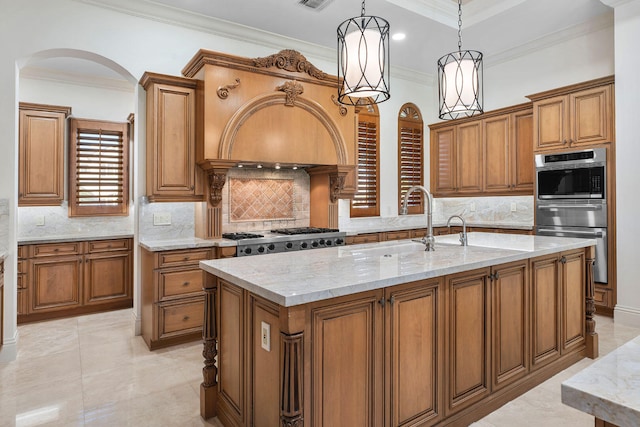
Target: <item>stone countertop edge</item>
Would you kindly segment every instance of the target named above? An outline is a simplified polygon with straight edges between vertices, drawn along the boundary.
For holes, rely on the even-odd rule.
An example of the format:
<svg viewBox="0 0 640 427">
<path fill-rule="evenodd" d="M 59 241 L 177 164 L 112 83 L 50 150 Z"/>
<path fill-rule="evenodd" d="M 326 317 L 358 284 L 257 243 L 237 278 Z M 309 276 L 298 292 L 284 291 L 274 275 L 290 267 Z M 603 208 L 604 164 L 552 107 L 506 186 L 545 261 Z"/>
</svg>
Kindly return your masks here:
<svg viewBox="0 0 640 427">
<path fill-rule="evenodd" d="M 563 403 L 567 405 L 618 426 L 637 426 L 640 419 L 640 393 L 639 389 L 640 381 L 640 335 L 594 362 L 561 384 L 561 398 Z"/>
<path fill-rule="evenodd" d="M 129 238 L 133 238 L 135 234 L 131 233 L 132 234 L 104 235 L 89 235 L 57 236 L 18 237 L 18 245 L 29 244 L 62 243 L 66 242 L 83 241 L 106 240 Z"/>
<path fill-rule="evenodd" d="M 410 230 L 426 228 L 426 224 L 424 225 L 385 225 L 377 226 L 355 227 L 347 228 L 340 231 L 345 231 L 348 236 L 355 236 L 361 234 L 381 232 Z M 477 223 L 467 222 L 466 227 L 492 228 L 511 229 L 526 230 L 530 231 L 534 229 L 534 224 L 510 223 L 485 223 L 475 222 Z M 443 227 L 447 226 L 446 222 L 441 223 L 434 223 L 432 227 Z M 453 226 L 461 226 L 460 220 L 456 220 L 456 222 L 451 225 Z"/>
<path fill-rule="evenodd" d="M 530 244 L 530 249 L 504 249 L 500 247 L 500 236 L 504 236 L 505 247 L 515 235 L 488 233 L 469 233 L 488 237 L 476 245 L 463 248 L 447 236 L 438 236 L 436 251 L 425 253 L 420 244 L 409 240 L 352 245 L 306 251 L 272 254 L 267 256 L 249 257 L 251 263 L 247 265 L 246 257 L 201 261 L 200 268 L 282 306 L 288 307 L 431 278 L 532 258 L 595 245 L 596 240 L 522 235 L 515 240 Z M 341 274 L 343 280 L 337 281 Z"/>
<path fill-rule="evenodd" d="M 169 250 L 192 249 L 200 248 L 219 247 L 232 247 L 237 246 L 237 241 L 222 238 L 218 239 L 183 238 L 178 239 L 172 239 L 158 240 L 142 239 L 140 242 L 140 246 L 151 252 L 155 252 Z"/>
</svg>

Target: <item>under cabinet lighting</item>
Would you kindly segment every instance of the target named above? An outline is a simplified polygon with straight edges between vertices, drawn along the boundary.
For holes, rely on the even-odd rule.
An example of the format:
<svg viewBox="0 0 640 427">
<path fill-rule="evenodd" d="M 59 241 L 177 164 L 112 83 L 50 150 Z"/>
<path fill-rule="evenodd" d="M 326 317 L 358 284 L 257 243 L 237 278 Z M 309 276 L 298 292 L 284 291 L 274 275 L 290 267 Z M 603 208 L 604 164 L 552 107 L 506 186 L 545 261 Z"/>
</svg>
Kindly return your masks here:
<svg viewBox="0 0 640 427">
<path fill-rule="evenodd" d="M 277 163 L 275 166 L 275 169 L 278 170 L 281 168 L 280 164 Z"/>
<path fill-rule="evenodd" d="M 263 166 L 260 164 L 258 164 L 257 167 L 259 169 L 261 169 Z"/>
</svg>

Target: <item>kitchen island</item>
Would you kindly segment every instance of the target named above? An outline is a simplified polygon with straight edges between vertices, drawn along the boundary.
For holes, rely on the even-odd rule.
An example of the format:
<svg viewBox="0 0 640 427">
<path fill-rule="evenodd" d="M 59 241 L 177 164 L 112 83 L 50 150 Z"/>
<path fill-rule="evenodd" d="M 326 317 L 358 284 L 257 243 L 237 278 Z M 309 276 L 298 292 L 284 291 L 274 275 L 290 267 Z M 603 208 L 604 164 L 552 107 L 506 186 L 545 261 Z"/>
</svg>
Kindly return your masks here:
<svg viewBox="0 0 640 427">
<path fill-rule="evenodd" d="M 593 314 L 593 240 L 486 233 L 469 233 L 467 247 L 460 246 L 456 236 L 438 236 L 434 252 L 425 252 L 423 244 L 409 240 L 338 247 L 254 257 L 203 261 L 199 265 L 215 279 L 206 281 L 203 382 L 201 386 L 201 414 L 205 419 L 217 415 L 224 426 L 326 426 L 467 425 L 584 357 L 596 357 L 598 351 Z"/>
</svg>

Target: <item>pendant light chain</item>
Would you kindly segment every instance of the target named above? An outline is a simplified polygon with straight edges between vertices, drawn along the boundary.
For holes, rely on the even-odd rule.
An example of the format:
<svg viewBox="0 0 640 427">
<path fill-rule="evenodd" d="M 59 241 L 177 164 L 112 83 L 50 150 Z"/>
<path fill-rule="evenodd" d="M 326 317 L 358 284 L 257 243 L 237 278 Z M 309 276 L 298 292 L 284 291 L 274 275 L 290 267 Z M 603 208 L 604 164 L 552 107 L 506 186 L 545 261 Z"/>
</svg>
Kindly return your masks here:
<svg viewBox="0 0 640 427">
<path fill-rule="evenodd" d="M 461 51 L 462 41 L 461 37 L 462 17 L 461 4 L 461 0 L 458 0 L 458 4 L 459 8 L 458 13 L 458 28 L 459 26 L 458 33 L 458 49 L 459 53 Z"/>
<path fill-rule="evenodd" d="M 361 16 L 365 16 L 365 0 L 363 0 L 362 3 L 361 12 Z"/>
</svg>

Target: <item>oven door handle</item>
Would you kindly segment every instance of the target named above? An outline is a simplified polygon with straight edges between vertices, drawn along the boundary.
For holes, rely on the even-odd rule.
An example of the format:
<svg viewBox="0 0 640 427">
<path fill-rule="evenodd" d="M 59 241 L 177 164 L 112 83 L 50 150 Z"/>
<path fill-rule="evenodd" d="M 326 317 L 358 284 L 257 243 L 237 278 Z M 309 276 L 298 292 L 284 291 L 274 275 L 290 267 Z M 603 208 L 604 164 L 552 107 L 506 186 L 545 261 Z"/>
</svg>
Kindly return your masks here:
<svg viewBox="0 0 640 427">
<path fill-rule="evenodd" d="M 587 231 L 567 231 L 552 229 L 538 229 L 538 232 L 547 233 L 559 233 L 578 236 L 586 236 L 598 238 L 602 238 L 603 236 L 603 232 Z"/>
<path fill-rule="evenodd" d="M 539 210 L 540 209 L 558 209 L 573 208 L 577 209 L 596 210 L 602 210 L 603 206 L 604 205 L 592 205 L 588 204 L 572 205 L 565 205 L 555 204 L 553 205 L 538 205 Z"/>
</svg>

